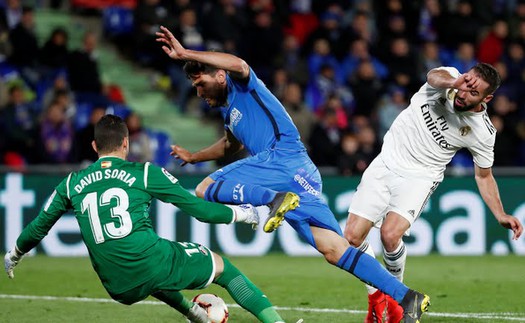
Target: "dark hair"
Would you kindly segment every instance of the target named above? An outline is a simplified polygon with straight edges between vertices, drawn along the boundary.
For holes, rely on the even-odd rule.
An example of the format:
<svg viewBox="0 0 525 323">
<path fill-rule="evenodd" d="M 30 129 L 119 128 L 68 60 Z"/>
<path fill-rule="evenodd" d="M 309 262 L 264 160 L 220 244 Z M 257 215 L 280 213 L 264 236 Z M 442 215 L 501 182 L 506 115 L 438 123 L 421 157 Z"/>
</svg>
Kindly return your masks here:
<svg viewBox="0 0 525 323">
<path fill-rule="evenodd" d="M 97 149 L 99 154 L 104 153 L 109 153 L 116 150 L 121 146 L 124 139 L 129 135 L 127 126 L 123 120 L 119 117 L 114 115 L 109 114 L 103 116 L 96 124 L 94 130 L 94 138 Z"/>
<path fill-rule="evenodd" d="M 183 67 L 184 72 L 185 72 L 188 77 L 195 75 L 204 74 L 214 75 L 218 70 L 216 67 L 199 62 L 195 61 L 186 61 L 186 62 Z"/>
<path fill-rule="evenodd" d="M 471 69 L 480 76 L 484 80 L 489 84 L 487 91 L 487 95 L 492 94 L 498 89 L 501 84 L 501 78 L 498 72 L 492 65 L 485 63 L 479 63 Z"/>
</svg>

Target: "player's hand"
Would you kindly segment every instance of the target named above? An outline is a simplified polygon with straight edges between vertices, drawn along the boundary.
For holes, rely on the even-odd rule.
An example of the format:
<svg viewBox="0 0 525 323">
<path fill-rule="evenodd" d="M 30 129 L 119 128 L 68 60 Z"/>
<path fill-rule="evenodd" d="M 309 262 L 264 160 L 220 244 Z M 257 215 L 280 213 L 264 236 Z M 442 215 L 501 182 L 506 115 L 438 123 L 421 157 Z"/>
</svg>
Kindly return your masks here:
<svg viewBox="0 0 525 323">
<path fill-rule="evenodd" d="M 521 223 L 516 217 L 507 214 L 498 219 L 498 222 L 504 227 L 513 231 L 513 240 L 517 240 L 521 235 L 523 232 L 523 227 Z"/>
<path fill-rule="evenodd" d="M 183 59 L 184 53 L 185 55 L 186 50 L 181 44 L 167 28 L 161 25 L 160 31 L 156 32 L 157 37 L 156 41 L 165 44 L 161 47 L 170 58 L 178 60 L 179 59 Z"/>
<path fill-rule="evenodd" d="M 21 260 L 24 254 L 22 253 L 15 247 L 16 248 L 14 248 L 7 252 L 4 258 L 5 270 L 7 274 L 10 279 L 14 278 L 14 271 L 13 273 L 14 268 Z"/>
<path fill-rule="evenodd" d="M 195 303 L 194 304 L 190 309 L 190 310 L 186 316 L 189 320 L 190 322 L 195 323 L 211 323 L 211 321 L 208 317 L 207 311 L 203 308 L 198 305 L 200 304 Z"/>
<path fill-rule="evenodd" d="M 189 163 L 193 163 L 192 157 L 192 153 L 186 149 L 180 146 L 176 145 L 171 145 L 172 151 L 170 154 L 172 156 L 176 159 L 178 159 L 182 160 L 182 162 L 179 166 L 183 166 Z"/>
<path fill-rule="evenodd" d="M 454 82 L 452 86 L 453 88 L 464 91 L 471 91 L 477 89 L 481 82 L 479 77 L 466 73 L 465 74 L 461 74 Z"/>
<path fill-rule="evenodd" d="M 259 223 L 259 219 L 258 208 L 260 207 L 255 207 L 250 204 L 244 204 L 240 205 L 226 205 L 234 211 L 235 216 L 233 222 L 242 222 L 251 225 L 253 230 L 257 229 Z M 266 205 L 265 207 L 269 209 Z"/>
</svg>

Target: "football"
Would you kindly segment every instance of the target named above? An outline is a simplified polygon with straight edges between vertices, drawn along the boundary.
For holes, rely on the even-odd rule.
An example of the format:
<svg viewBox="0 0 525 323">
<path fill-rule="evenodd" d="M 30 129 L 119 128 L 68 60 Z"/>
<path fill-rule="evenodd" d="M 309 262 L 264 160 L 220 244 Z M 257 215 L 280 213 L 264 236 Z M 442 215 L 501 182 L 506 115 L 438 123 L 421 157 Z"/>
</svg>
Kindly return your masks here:
<svg viewBox="0 0 525 323">
<path fill-rule="evenodd" d="M 207 311 L 211 323 L 226 323 L 228 320 L 229 312 L 226 304 L 223 299 L 213 294 L 200 294 L 195 296 L 192 301 L 196 303 Z"/>
</svg>

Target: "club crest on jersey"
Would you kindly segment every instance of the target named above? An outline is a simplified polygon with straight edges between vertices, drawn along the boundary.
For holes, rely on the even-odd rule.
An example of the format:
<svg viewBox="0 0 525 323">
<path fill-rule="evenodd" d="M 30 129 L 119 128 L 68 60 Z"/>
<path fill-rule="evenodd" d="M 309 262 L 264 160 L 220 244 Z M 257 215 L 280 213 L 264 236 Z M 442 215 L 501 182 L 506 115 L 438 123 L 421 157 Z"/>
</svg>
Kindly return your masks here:
<svg viewBox="0 0 525 323">
<path fill-rule="evenodd" d="M 234 107 L 231 112 L 230 115 L 230 125 L 235 126 L 237 125 L 242 118 L 243 115 L 242 114 L 238 109 Z"/>
<path fill-rule="evenodd" d="M 178 180 L 170 173 L 164 168 L 162 168 L 162 171 L 165 176 L 174 184 L 177 183 Z"/>
<path fill-rule="evenodd" d="M 460 130 L 460 134 L 461 136 L 465 136 L 469 134 L 471 131 L 472 130 L 470 126 L 464 126 L 459 129 Z"/>
<path fill-rule="evenodd" d="M 112 162 L 110 161 L 102 161 L 101 164 L 101 168 L 110 168 L 112 166 Z"/>
</svg>

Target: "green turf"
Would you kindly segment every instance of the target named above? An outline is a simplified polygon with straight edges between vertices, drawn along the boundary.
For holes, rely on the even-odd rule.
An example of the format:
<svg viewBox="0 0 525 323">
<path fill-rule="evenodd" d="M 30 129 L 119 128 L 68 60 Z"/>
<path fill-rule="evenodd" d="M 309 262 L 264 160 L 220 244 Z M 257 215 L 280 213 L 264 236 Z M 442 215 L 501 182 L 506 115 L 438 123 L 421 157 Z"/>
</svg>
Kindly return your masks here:
<svg viewBox="0 0 525 323">
<path fill-rule="evenodd" d="M 432 298 L 431 312 L 422 322 L 525 322 L 525 307 L 523 299 L 524 268 L 525 260 L 517 256 L 495 257 L 452 257 L 431 256 L 409 258 L 405 277 L 408 284 L 429 294 Z M 362 322 L 366 305 L 365 288 L 354 278 L 335 268 L 328 265 L 320 258 L 305 258 L 271 255 L 263 257 L 243 258 L 231 258 L 233 262 L 254 281 L 281 310 L 282 316 L 289 322 L 295 322 L 299 318 L 304 318 L 306 322 Z M 180 315 L 165 305 L 137 304 L 130 307 L 114 303 L 92 302 L 77 302 L 63 299 L 53 300 L 0 298 L 1 322 L 186 322 Z M 38 256 L 26 258 L 15 271 L 16 278 L 10 282 L 5 276 L 0 279 L 0 295 L 29 295 L 109 299 L 86 258 L 53 258 Z M 254 318 L 242 309 L 230 306 L 230 323 L 256 322 Z M 204 291 L 219 294 L 230 305 L 234 301 L 220 288 L 213 286 Z M 321 313 L 319 309 L 353 310 L 359 313 L 347 312 Z M 190 297 L 199 292 L 192 291 L 185 294 Z M 304 308 L 317 310 L 312 312 L 296 308 Z M 463 317 L 459 313 L 470 314 Z"/>
</svg>

